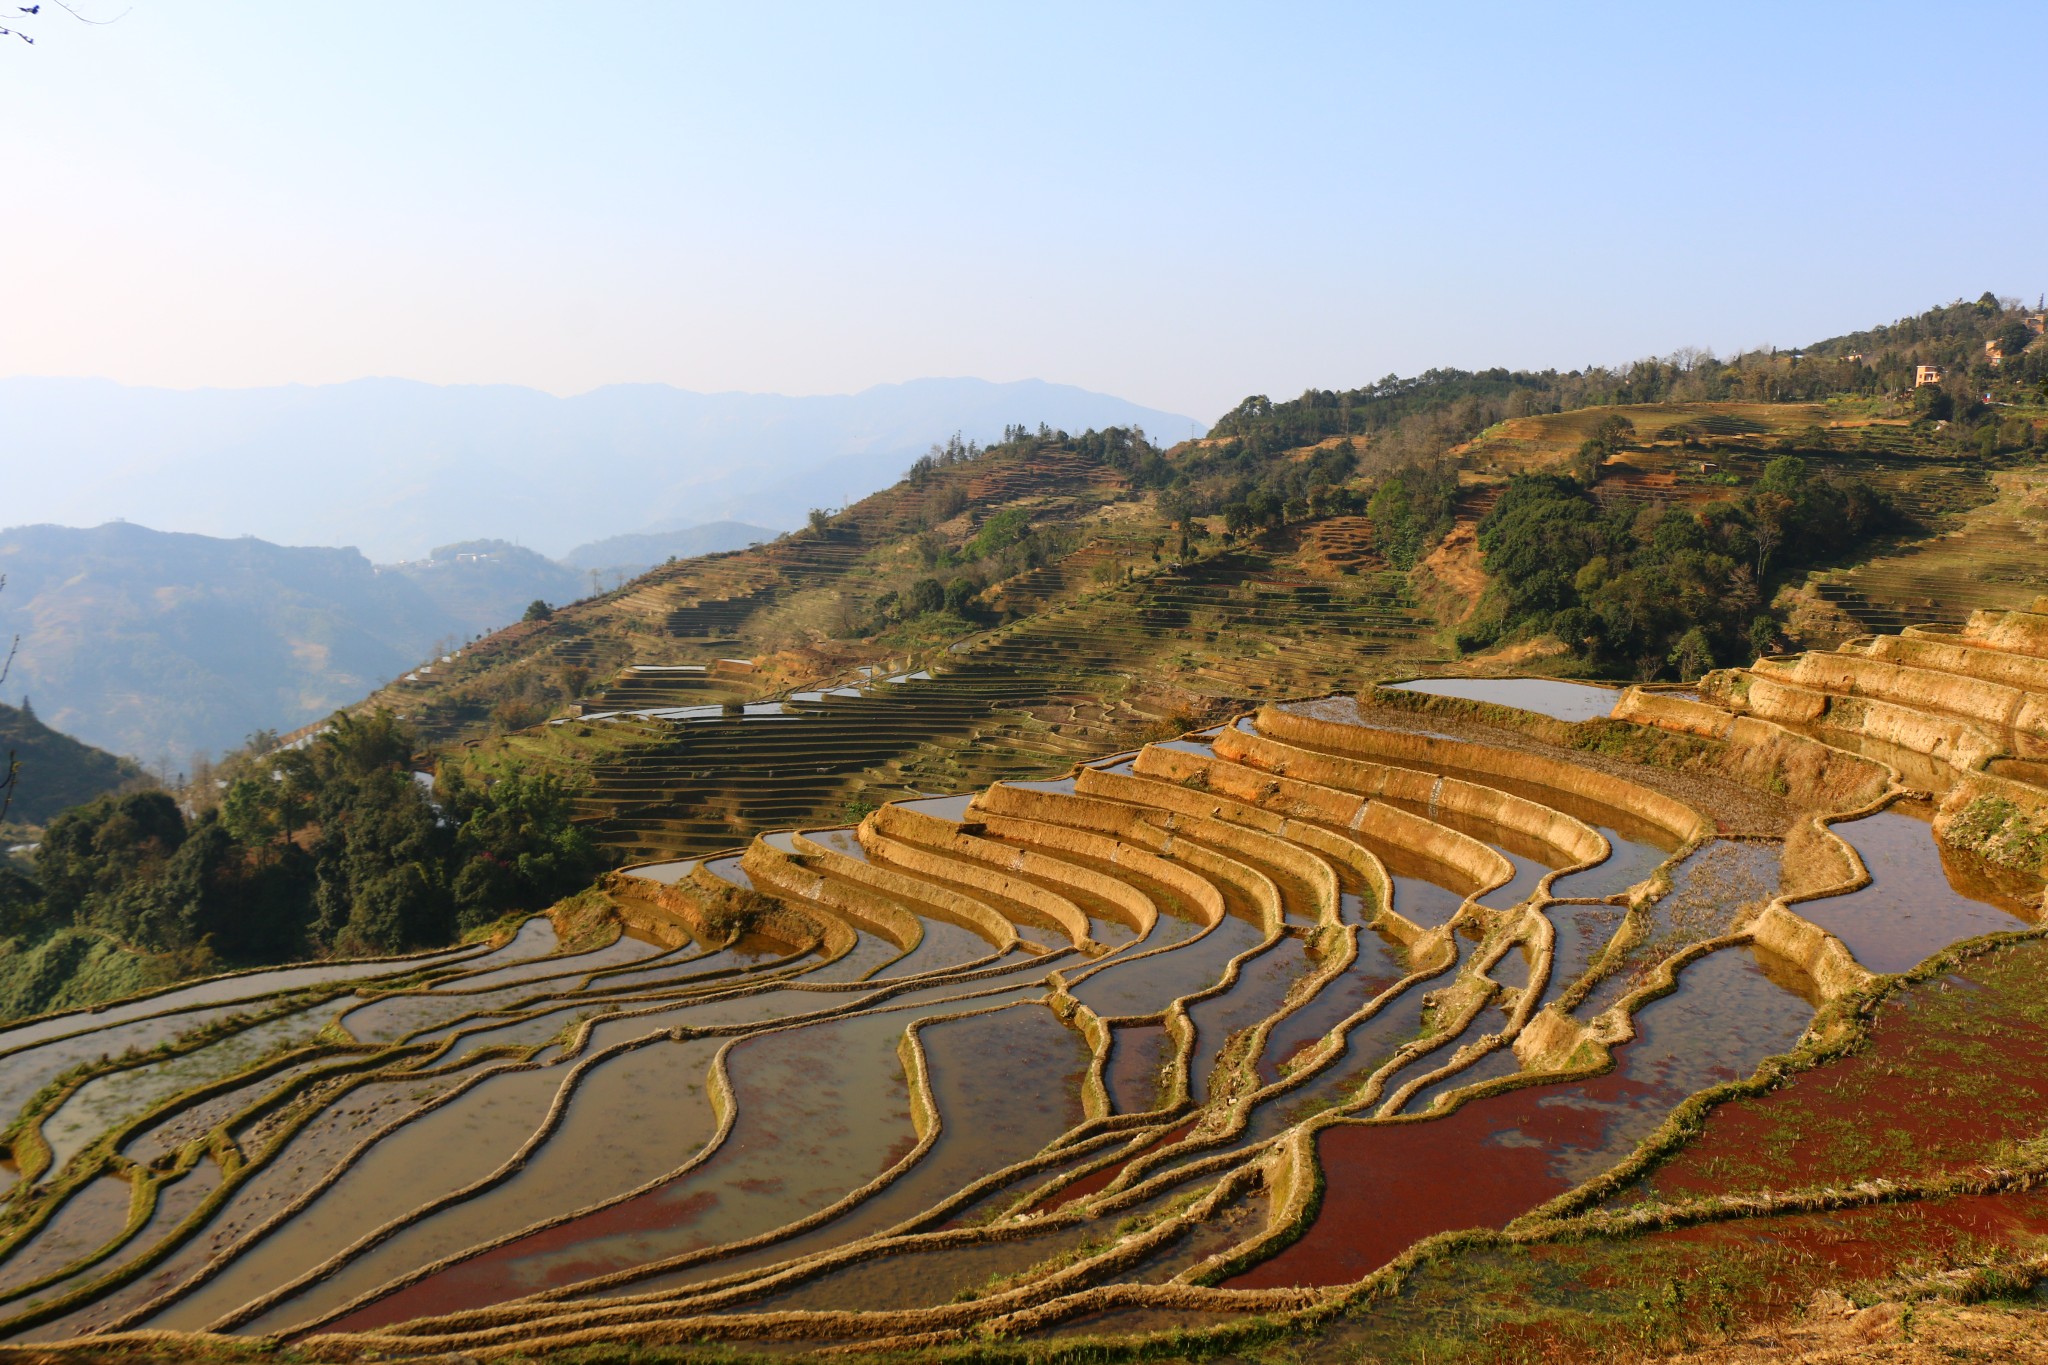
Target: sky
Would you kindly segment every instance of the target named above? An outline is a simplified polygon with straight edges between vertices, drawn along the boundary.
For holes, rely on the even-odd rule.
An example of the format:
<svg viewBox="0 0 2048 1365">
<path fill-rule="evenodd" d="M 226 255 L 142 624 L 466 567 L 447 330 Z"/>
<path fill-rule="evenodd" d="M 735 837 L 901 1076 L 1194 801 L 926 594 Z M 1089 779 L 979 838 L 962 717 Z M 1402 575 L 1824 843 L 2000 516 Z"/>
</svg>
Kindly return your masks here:
<svg viewBox="0 0 2048 1365">
<path fill-rule="evenodd" d="M 45 5 L 0 59 L 0 375 L 90 376 L 168 387 L 242 387 L 394 376 L 440 383 L 518 383 L 568 395 L 615 382 L 814 395 L 927 376 L 1051 379 L 1210 419 L 1254 391 L 1279 397 L 1438 366 L 1582 367 L 1692 346 L 1796 345 L 1988 290 L 2032 298 L 2048 287 L 2048 171 L 2036 127 L 2048 5 L 1754 5 L 654 4 L 434 0 L 399 6 L 257 0 L 70 0 L 89 25 Z"/>
</svg>

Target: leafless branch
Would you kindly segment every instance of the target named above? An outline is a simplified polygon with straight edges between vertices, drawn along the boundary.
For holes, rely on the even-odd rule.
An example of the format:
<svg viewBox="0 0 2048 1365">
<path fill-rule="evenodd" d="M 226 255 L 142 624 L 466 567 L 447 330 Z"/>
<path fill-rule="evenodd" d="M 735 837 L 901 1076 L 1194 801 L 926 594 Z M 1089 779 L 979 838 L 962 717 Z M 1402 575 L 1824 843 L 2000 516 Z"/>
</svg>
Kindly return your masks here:
<svg viewBox="0 0 2048 1365">
<path fill-rule="evenodd" d="M 49 0 L 81 22 L 96 25 L 105 25 L 117 22 L 132 11 L 132 7 L 115 16 L 111 19 L 93 19 L 81 14 L 65 0 Z M 40 4 L 32 8 L 40 8 Z"/>
<path fill-rule="evenodd" d="M 132 10 L 126 10 L 110 19 L 96 19 L 83 15 L 66 0 L 39 0 L 33 4 L 13 6 L 15 13 L 37 20 L 45 2 L 52 4 L 79 22 L 96 26 L 102 26 L 114 23 L 125 17 Z M 21 19 L 9 15 L 10 21 L 14 26 L 0 25 L 0 38 L 15 37 L 32 46 L 37 39 L 20 27 Z"/>
</svg>

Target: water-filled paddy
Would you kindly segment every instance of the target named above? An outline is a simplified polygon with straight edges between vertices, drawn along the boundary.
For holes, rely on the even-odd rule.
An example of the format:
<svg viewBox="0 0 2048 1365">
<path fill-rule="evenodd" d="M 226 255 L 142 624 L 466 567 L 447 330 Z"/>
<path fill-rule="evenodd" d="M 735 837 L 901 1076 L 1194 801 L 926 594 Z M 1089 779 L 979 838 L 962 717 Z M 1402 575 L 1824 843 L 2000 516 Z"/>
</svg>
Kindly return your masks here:
<svg viewBox="0 0 2048 1365">
<path fill-rule="evenodd" d="M 1658 866 L 1676 849 L 1667 837 L 1656 840 L 1626 837 L 1616 828 L 1596 824 L 1596 828 L 1610 843 L 1609 857 L 1593 867 L 1561 876 L 1552 884 L 1552 895 L 1563 898 L 1596 899 L 1621 894 L 1652 875 Z"/>
<path fill-rule="evenodd" d="M 496 952 L 482 955 L 474 944 L 414 959 L 334 964 L 313 964 L 240 974 L 97 1010 L 72 1012 L 0 1030 L 0 1056 L 11 1055 L 34 1044 L 75 1035 L 112 1032 L 115 1027 L 147 1016 L 170 1015 L 224 1002 L 263 1000 L 287 992 L 321 984 L 411 974 L 428 970 L 445 971 L 459 965 L 466 970 L 515 950 L 524 951 L 543 941 L 539 935 L 528 936 L 523 928 L 518 937 Z M 544 942 L 552 943 L 551 927 Z M 199 1022 L 196 1014 L 187 1024 Z M 210 1010 L 206 1017 L 219 1017 Z"/>
<path fill-rule="evenodd" d="M 1536 712 L 1561 720 L 1572 722 L 1608 717 L 1620 696 L 1621 688 L 1540 678 L 1427 678 L 1387 685 L 1394 689 L 1478 701 Z"/>
<path fill-rule="evenodd" d="M 943 1130 L 929 1151 L 904 1175 L 844 1215 L 819 1228 L 753 1252 L 628 1285 L 620 1293 L 656 1292 L 826 1249 L 896 1226 L 922 1213 L 986 1175 L 1032 1156 L 1081 1120 L 1080 1086 L 1089 1061 L 1085 1043 L 1042 1005 L 1022 1005 L 928 1025 L 919 1033 Z"/>
<path fill-rule="evenodd" d="M 820 1210 L 880 1173 L 914 1146 L 908 1092 L 896 1046 L 909 1019 L 901 1012 L 831 1022 L 745 1040 L 729 1054 L 736 1115 L 731 1133 L 697 1170 L 625 1202 L 469 1259 L 352 1317 L 352 1326 L 491 1302 L 763 1232 Z"/>
<path fill-rule="evenodd" d="M 693 1157 L 713 1135 L 717 1122 L 709 1092 L 711 1061 L 723 1040 L 695 1039 L 655 1044 L 618 1053 L 591 1068 L 579 1084 L 558 1128 L 533 1153 L 526 1166 L 498 1187 L 417 1223 L 254 1325 L 251 1330 L 270 1330 L 322 1314 L 411 1270 L 543 1221 L 600 1203 L 667 1175 Z M 555 1091 L 509 1075 L 480 1085 L 466 1111 L 464 1141 L 494 1144 L 504 1154 L 533 1135 Z M 551 1072 L 557 1085 L 566 1080 L 565 1067 Z"/>
<path fill-rule="evenodd" d="M 6 1305 L 7 1312 L 35 1308 L 125 1269 L 157 1250 L 167 1236 L 198 1208 L 221 1183 L 221 1170 L 210 1161 L 203 1161 L 188 1174 L 158 1189 L 156 1206 L 145 1225 L 114 1254 L 41 1289 L 22 1295 L 18 1303 Z M 135 1283 L 20 1335 L 20 1341 L 52 1341 L 89 1331 L 167 1287 L 160 1274 L 146 1273 Z"/>
<path fill-rule="evenodd" d="M 1229 958 L 1258 944 L 1264 936 L 1256 926 L 1234 916 L 1226 916 L 1208 932 L 1164 951 L 1126 961 L 1115 961 L 1071 987 L 1073 995 L 1104 1018 L 1157 1014 L 1176 998 L 1194 994 L 1219 981 Z"/>
<path fill-rule="evenodd" d="M 1728 949 L 1693 964 L 1681 975 L 1679 990 L 1644 1007 L 1636 1017 L 1639 1037 L 1616 1052 L 1617 1069 L 1591 1081 L 1527 1088 L 1469 1102 L 1449 1116 L 1421 1124 L 1341 1124 L 1322 1133 L 1318 1146 L 1327 1181 L 1322 1210 L 1302 1240 L 1229 1282 L 1238 1287 L 1335 1283 L 1358 1279 L 1424 1236 L 1456 1228 L 1499 1225 L 1590 1177 L 1624 1156 L 1684 1097 L 1711 1084 L 1746 1076 L 1765 1057 L 1794 1046 L 1812 1016 L 1808 1004 L 1771 981 L 1745 949 Z"/>
<path fill-rule="evenodd" d="M 1104 1085 L 1115 1111 L 1123 1114 L 1149 1112 L 1163 1100 L 1164 1071 L 1173 1054 L 1173 1041 L 1164 1024 L 1122 1026 L 1113 1030 L 1113 1041 L 1104 1075 Z"/>
<path fill-rule="evenodd" d="M 1618 961 L 1601 961 L 1603 976 L 1576 1011 L 1580 1018 L 1591 1019 L 1643 985 L 1663 960 L 1692 943 L 1728 934 L 1778 892 L 1782 847 L 1767 841 L 1711 840 L 1701 845 L 1673 871 L 1670 890 L 1644 911 L 1644 932 L 1632 942 Z"/>
<path fill-rule="evenodd" d="M 123 1230 L 130 1210 L 132 1187 L 128 1179 L 116 1176 L 101 1176 L 73 1194 L 34 1237 L 0 1266 L 0 1293 L 13 1293 L 62 1269 L 71 1261 L 106 1244 Z"/>
<path fill-rule="evenodd" d="M 325 1193 L 251 1248 L 192 1296 L 175 1306 L 155 1326 L 202 1326 L 286 1284 L 389 1221 L 412 1213 L 425 1201 L 489 1175 L 533 1133 L 567 1068 L 497 1074 L 395 1131 L 371 1148 Z"/>
<path fill-rule="evenodd" d="M 1689 964 L 1674 994 L 1645 1004 L 1609 1075 L 1515 1088 L 1438 1111 L 1476 1086 L 1529 1081 L 1503 1031 L 1539 971 L 1538 948 L 1517 945 L 1486 969 L 1503 989 L 1483 1003 L 1447 988 L 1541 881 L 1575 853 L 1432 802 L 1394 803 L 1501 852 L 1511 874 L 1452 935 L 1428 934 L 1415 949 L 1455 959 L 1397 992 L 1412 966 L 1399 919 L 1370 930 L 1374 875 L 1325 853 L 1333 834 L 1383 854 L 1396 910 L 1425 929 L 1446 924 L 1477 886 L 1449 866 L 1349 830 L 1352 803 L 1242 769 L 1225 785 L 1265 806 L 1250 838 L 1219 843 L 1219 827 L 1132 803 L 1154 829 L 1074 855 L 1052 831 L 1027 850 L 985 831 L 972 868 L 934 838 L 903 867 L 844 827 L 805 833 L 827 849 L 980 900 L 1056 952 L 995 954 L 985 936 L 916 893 L 899 904 L 925 923 L 913 942 L 892 918 L 859 911 L 839 959 L 751 940 L 707 951 L 624 940 L 570 956 L 538 920 L 508 946 L 440 962 L 404 992 L 307 1013 L 347 1023 L 369 1047 L 208 1098 L 129 1141 L 127 1155 L 166 1166 L 217 1124 L 234 1121 L 250 1178 L 203 1231 L 141 1280 L 51 1328 L 233 1322 L 266 1333 L 333 1319 L 352 1329 L 554 1289 L 638 1324 L 683 1311 L 712 1313 L 713 1336 L 753 1334 L 736 1316 L 768 1309 L 939 1306 L 971 1323 L 974 1297 L 1184 1208 L 1220 1180 L 1253 1177 L 1290 1125 L 1311 1124 L 1327 1189 L 1308 1234 L 1236 1284 L 1318 1284 L 1355 1278 L 1434 1230 L 1500 1223 L 1621 1160 L 1687 1093 L 1745 1073 L 1801 1036 L 1820 992 L 1793 964 L 1742 948 Z M 1736 929 L 1778 890 L 1779 844 L 1742 835 L 1710 840 L 1672 871 L 1672 890 L 1626 914 L 1618 894 L 1650 877 L 1679 840 L 1629 811 L 1481 772 L 1439 767 L 1442 775 L 1514 793 L 1603 830 L 1614 855 L 1559 882 L 1543 913 L 1555 935 L 1544 998 L 1569 996 L 1581 1023 L 1640 989 L 1671 954 Z M 1214 1219 L 1103 1275 L 1111 1284 L 1157 1285 L 1264 1229 L 1269 1196 L 1254 1179 Z M 1883 821 L 1855 822 L 1881 889 L 1915 902 L 1901 918 L 1868 893 L 1801 909 L 1866 918 L 1836 931 L 1865 945 L 1900 940 L 1936 897 L 1886 865 Z M 180 1086 L 178 1070 L 131 1085 L 95 1081 L 50 1123 L 61 1158 Z M 703 884 L 753 885 L 732 850 L 652 868 L 666 914 L 705 891 L 708 922 L 756 903 Z M 101 1273 L 75 1264 L 124 1202 L 105 1181 L 51 1225 L 46 1253 L 60 1293 Z M 111 1018 L 103 1033 L 18 1054 L 31 1070 L 133 1038 L 146 1050 L 205 1018 L 206 1003 L 176 1021 Z M 469 1065 L 448 1076 L 364 1079 L 346 1068 L 425 1064 L 427 1047 L 460 1035 L 448 1059 L 482 1047 L 540 1049 L 543 1066 Z M 916 1244 L 939 1228 L 950 1242 L 759 1285 L 792 1264 L 889 1231 Z M 150 1224 L 104 1268 L 147 1254 L 220 1176 L 211 1164 L 169 1188 Z M 1590 707 L 1593 689 L 1541 680 L 1459 680 L 1481 699 L 1559 714 L 1545 688 Z M 841 862 L 817 902 L 793 895 L 786 918 L 843 919 L 880 889 Z M 1334 867 L 1342 897 L 1336 929 L 1312 925 L 1327 878 L 1264 845 L 1273 836 Z M 1050 891 L 1082 911 L 1093 943 L 1076 949 L 1031 902 Z M 1184 1032 L 1190 1105 L 1147 1123 L 1180 1059 L 1167 1019 Z M 1064 1337 L 1142 1326 L 1150 1310 L 1119 1310 L 1036 1333 Z M 1263 1036 L 1256 1059 L 1231 1054 L 1230 1081 L 1264 1087 L 1227 1111 L 1219 1101 L 1224 1048 Z M 1291 708 L 1365 724 L 1415 720 L 1329 698 Z M 1202 783 L 1153 780 L 1160 800 L 1198 813 Z M 1355 938 L 1359 960 L 1310 992 L 1305 981 Z M 1996 899 L 1952 867 L 1943 883 L 1966 903 L 1996 908 Z M 963 794 L 908 803 L 957 822 L 975 798 Z M 1906 872 L 1942 876 L 1923 824 Z M 231 1119 L 296 1080 L 316 1081 L 305 1097 Z M 336 1174 L 335 1188 L 284 1222 L 280 1212 L 308 1186 Z M 1062 1023 L 1048 974 L 1055 970 L 1086 1009 Z M 734 1107 L 718 1111 L 712 1057 L 728 1056 Z M 1287 933 L 1268 941 L 1267 879 L 1285 902 Z M 425 1206 L 434 1210 L 369 1248 L 349 1244 Z M 1657 785 L 1698 803 L 1706 789 L 1689 769 Z M 341 1252 L 329 1278 L 259 1301 Z M 1106 875 L 1152 903 L 1159 919 L 1110 895 Z M 1214 757 L 1206 734 L 1165 743 L 1168 752 Z M 472 1088 L 414 1123 L 390 1127 L 468 1081 Z M 912 1104 L 921 1046 L 933 1109 Z M 1021 790 L 1071 794 L 1073 779 L 1017 783 Z M 446 1204 L 450 1192 L 504 1173 L 494 1187 Z M 1624 926 L 1633 941 L 1584 974 Z M 766 843 L 801 858 L 797 835 L 784 830 Z M 1752 810 L 1727 827 L 1777 829 Z M 1104 1047 L 1096 1094 L 1088 1038 Z M 532 1141 L 556 1105 L 560 1126 Z"/>
<path fill-rule="evenodd" d="M 664 952 L 658 945 L 622 935 L 610 944 L 587 952 L 547 958 L 467 975 L 441 988 L 465 991 L 487 990 L 498 986 L 593 972 L 634 963 Z"/>
<path fill-rule="evenodd" d="M 1314 997 L 1276 1023 L 1269 1033 L 1259 1063 L 1259 1076 L 1266 1084 L 1279 1080 L 1290 1060 L 1314 1045 L 1332 1028 L 1392 986 L 1409 971 L 1405 952 L 1394 942 L 1367 928 L 1357 933 L 1357 957 L 1345 973 L 1322 987 Z"/>
<path fill-rule="evenodd" d="M 236 1031 L 225 1038 L 177 1057 L 96 1077 L 78 1089 L 42 1125 L 43 1136 L 53 1153 L 53 1168 L 60 1168 L 104 1131 L 135 1118 L 190 1087 L 221 1079 L 278 1053 L 306 1045 L 325 1024 L 331 1011 L 317 1006 Z"/>
<path fill-rule="evenodd" d="M 1190 1067 L 1190 1090 L 1197 1103 L 1207 1099 L 1219 1054 L 1232 1035 L 1251 1028 L 1280 1009 L 1292 987 L 1312 966 L 1301 940 L 1289 937 L 1242 965 L 1238 979 L 1229 990 L 1190 1006 L 1187 1013 L 1197 1032 Z"/>
<path fill-rule="evenodd" d="M 1953 942 L 1984 933 L 2025 929 L 2030 925 L 1996 891 L 1951 874 L 1927 821 L 1893 809 L 1831 827 L 1856 850 L 1871 875 L 1871 884 L 1845 895 L 1798 903 L 1796 912 L 1840 937 L 1860 964 L 1875 972 L 1904 972 Z"/>
</svg>

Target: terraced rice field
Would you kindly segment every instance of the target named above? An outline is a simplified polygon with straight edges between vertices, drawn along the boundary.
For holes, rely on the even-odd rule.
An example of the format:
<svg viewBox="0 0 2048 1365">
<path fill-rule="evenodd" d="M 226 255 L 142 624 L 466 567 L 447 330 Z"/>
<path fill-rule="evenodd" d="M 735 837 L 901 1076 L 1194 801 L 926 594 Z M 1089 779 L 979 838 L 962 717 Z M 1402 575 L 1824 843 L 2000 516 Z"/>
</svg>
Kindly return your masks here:
<svg viewBox="0 0 2048 1365">
<path fill-rule="evenodd" d="M 711 852 L 762 830 L 843 819 L 885 801 L 924 793 L 972 791 L 993 781 L 1055 776 L 1082 758 L 1132 742 L 1157 726 L 1170 705 L 1157 698 L 1162 689 L 1224 703 L 1329 688 L 1417 652 L 1428 626 L 1398 576 L 1386 572 L 1316 576 L 1285 566 L 1292 544 L 1219 556 L 1073 596 L 1071 564 L 1089 560 L 1088 548 L 1003 589 L 1061 604 L 957 645 L 922 668 L 764 698 L 742 673 L 722 672 L 719 663 L 636 665 L 580 708 L 583 733 L 601 726 L 604 751 L 578 767 L 579 814 L 599 841 L 627 858 L 685 857 Z M 1112 563 L 1120 542 L 1102 540 L 1100 562 Z"/>
<path fill-rule="evenodd" d="M 1552 720 L 1556 683 L 1496 679 L 1484 698 L 1398 706 L 1340 697 L 1260 706 L 1221 726 L 970 796 L 910 799 L 615 873 L 607 883 L 630 933 L 564 950 L 541 919 L 506 943 L 403 963 L 304 967 L 0 1031 L 15 1118 L 0 1268 L 0 1334 L 20 1343 L 164 1329 L 290 1338 L 312 1359 L 503 1356 L 601 1340 L 919 1350 L 1181 1330 L 1222 1345 L 1284 1329 L 1335 1346 L 1401 1322 L 1404 1301 L 1505 1254 L 1553 1258 L 1589 1239 L 1621 1242 L 1833 1208 L 1901 1208 L 1957 1189 L 1901 1166 L 1892 1185 L 1840 1188 L 1862 1168 L 1769 1170 L 1765 1194 L 1685 1155 L 1715 1101 L 1829 1071 L 1897 993 L 1954 971 L 1997 985 L 2000 945 L 2034 943 L 2048 832 L 2048 602 L 1709 676 L 1698 694 L 1628 688 L 1609 719 Z M 1968 1150 L 1975 1197 L 2004 1198 L 2048 1171 L 2033 1145 Z M 1131 590 L 1130 617 L 1206 603 L 1196 581 Z M 802 704 L 846 712 L 850 736 L 902 713 L 856 695 Z M 824 723 L 769 716 L 719 743 Z M 1902 1131 L 1942 1115 L 1896 1104 Z M 2040 1131 L 2030 1110 L 1998 1133 Z"/>
<path fill-rule="evenodd" d="M 2044 542 L 2042 524 L 1986 510 L 1953 530 L 1850 569 L 1818 576 L 1811 586 L 1816 594 L 1836 606 L 1868 632 L 1896 633 L 1911 624 L 1962 625 L 1973 605 L 2021 609 L 2048 588 L 2048 542 Z"/>
</svg>

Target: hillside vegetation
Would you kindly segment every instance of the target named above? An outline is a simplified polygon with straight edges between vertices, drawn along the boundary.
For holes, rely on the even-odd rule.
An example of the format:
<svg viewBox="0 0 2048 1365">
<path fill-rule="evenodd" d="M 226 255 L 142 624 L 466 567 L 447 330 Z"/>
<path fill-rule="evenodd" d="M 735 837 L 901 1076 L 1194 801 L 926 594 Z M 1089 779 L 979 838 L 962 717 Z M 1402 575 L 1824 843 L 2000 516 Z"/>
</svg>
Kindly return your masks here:
<svg viewBox="0 0 2048 1365">
<path fill-rule="evenodd" d="M 67 809 L 105 794 L 145 784 L 149 779 L 132 761 L 110 754 L 55 731 L 40 720 L 29 703 L 19 707 L 0 704 L 0 756 L 12 754 L 16 767 L 16 780 L 6 814 L 7 823 L 37 827 Z"/>
<path fill-rule="evenodd" d="M 542 790 L 601 862 L 688 856 L 734 847 L 761 830 L 843 822 L 893 798 L 1063 772 L 1078 758 L 1130 748 L 1259 699 L 1324 693 L 1415 670 L 1543 671 L 1682 680 L 1792 644 L 1827 644 L 1864 627 L 1834 576 L 1881 562 L 1947 554 L 1992 515 L 2031 538 L 2040 519 L 2021 513 L 2047 423 L 2048 346 L 2037 341 L 1990 364 L 1984 342 L 2013 344 L 2028 315 L 1987 298 L 1797 352 L 1672 356 L 1610 371 L 1433 373 L 1284 401 L 1249 398 L 1202 439 L 1164 447 L 1125 427 L 1075 433 L 1013 426 L 992 446 L 957 439 L 934 447 L 895 485 L 763 545 L 666 563 L 606 593 L 553 607 L 419 666 L 350 709 L 364 723 L 403 725 L 445 793 Z M 403 876 L 323 874 L 298 882 L 290 932 L 303 947 L 425 945 L 487 915 L 491 902 L 457 841 Z M 269 843 L 220 828 L 251 868 L 299 857 L 288 819 Z M 566 873 L 522 883 L 520 905 L 570 884 Z M 1949 366 L 1942 385 L 1912 386 L 1917 364 Z"/>
</svg>

